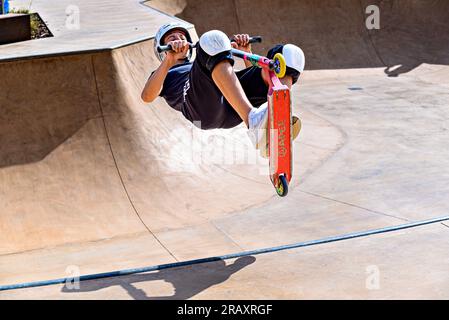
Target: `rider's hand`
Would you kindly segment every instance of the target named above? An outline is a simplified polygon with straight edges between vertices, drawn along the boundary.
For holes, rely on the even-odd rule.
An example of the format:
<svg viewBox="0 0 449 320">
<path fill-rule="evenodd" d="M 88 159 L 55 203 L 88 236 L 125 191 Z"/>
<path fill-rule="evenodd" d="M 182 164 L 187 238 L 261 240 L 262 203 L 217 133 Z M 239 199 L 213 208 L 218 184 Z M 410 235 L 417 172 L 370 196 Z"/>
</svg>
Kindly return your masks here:
<svg viewBox="0 0 449 320">
<path fill-rule="evenodd" d="M 235 41 L 236 42 L 231 42 L 232 47 L 236 49 L 251 53 L 251 45 L 249 42 L 250 36 L 247 34 L 236 34 L 238 35 L 234 35 L 233 38 Z"/>
<path fill-rule="evenodd" d="M 171 45 L 172 49 L 172 50 L 167 52 L 166 60 L 167 58 L 171 63 L 175 64 L 176 63 L 180 61 L 178 60 L 184 60 L 187 56 L 190 48 L 188 42 L 185 40 L 176 40 L 168 42 L 168 45 Z"/>
</svg>

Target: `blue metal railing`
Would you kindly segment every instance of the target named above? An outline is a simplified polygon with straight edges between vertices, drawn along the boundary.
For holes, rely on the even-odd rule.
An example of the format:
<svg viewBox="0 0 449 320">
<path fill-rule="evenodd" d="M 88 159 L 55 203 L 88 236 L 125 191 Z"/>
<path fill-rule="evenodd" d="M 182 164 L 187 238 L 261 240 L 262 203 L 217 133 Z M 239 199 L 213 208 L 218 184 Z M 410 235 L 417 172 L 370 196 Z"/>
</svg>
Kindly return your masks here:
<svg viewBox="0 0 449 320">
<path fill-rule="evenodd" d="M 249 251 L 245 251 L 232 254 L 204 258 L 145 267 L 132 269 L 118 270 L 104 273 L 90 274 L 80 276 L 77 280 L 82 281 L 122 276 L 173 268 L 200 264 L 217 261 L 222 261 L 247 256 L 252 256 L 262 254 L 270 253 L 298 248 L 318 245 L 364 237 L 407 229 L 443 222 L 449 220 L 449 216 L 444 216 L 425 220 L 410 222 L 405 224 L 357 232 L 319 239 L 295 243 L 273 247 L 263 248 Z M 72 277 L 55 279 L 7 285 L 0 285 L 0 291 L 13 290 L 26 288 L 39 287 L 66 283 L 72 281 Z"/>
</svg>

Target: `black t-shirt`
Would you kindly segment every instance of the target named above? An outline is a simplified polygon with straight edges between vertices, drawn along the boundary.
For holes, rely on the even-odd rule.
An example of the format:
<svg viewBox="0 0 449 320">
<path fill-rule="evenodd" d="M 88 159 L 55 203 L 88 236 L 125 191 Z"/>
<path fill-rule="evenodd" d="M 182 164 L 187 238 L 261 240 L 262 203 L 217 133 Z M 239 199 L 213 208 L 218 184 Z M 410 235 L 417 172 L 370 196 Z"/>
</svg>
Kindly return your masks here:
<svg viewBox="0 0 449 320">
<path fill-rule="evenodd" d="M 173 66 L 169 71 L 164 81 L 163 87 L 160 96 L 164 98 L 169 105 L 173 108 L 178 111 L 182 111 L 184 102 L 184 88 L 189 77 L 190 72 L 192 67 L 192 63 L 184 63 L 182 64 Z"/>
<path fill-rule="evenodd" d="M 218 88 L 208 74 L 204 73 L 198 65 L 192 69 L 193 63 L 184 63 L 175 66 L 170 69 L 164 81 L 163 87 L 160 94 L 172 108 L 182 113 L 190 122 L 200 121 L 203 129 L 228 128 L 234 127 L 243 122 L 237 113 L 223 96 Z M 246 95 L 253 106 L 258 107 L 262 104 L 267 101 L 267 95 L 268 89 L 261 76 L 261 69 L 256 67 L 251 67 L 235 72 L 243 88 Z"/>
</svg>

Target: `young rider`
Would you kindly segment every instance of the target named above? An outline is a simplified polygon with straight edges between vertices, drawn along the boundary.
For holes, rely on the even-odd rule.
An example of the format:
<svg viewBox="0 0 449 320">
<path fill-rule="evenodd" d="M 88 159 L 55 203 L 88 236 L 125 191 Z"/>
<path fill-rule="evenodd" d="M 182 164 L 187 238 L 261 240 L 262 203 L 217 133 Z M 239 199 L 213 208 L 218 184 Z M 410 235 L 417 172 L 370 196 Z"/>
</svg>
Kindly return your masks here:
<svg viewBox="0 0 449 320">
<path fill-rule="evenodd" d="M 244 121 L 249 131 L 248 135 L 256 148 L 265 149 L 263 130 L 267 130 L 267 104 L 268 80 L 260 68 L 252 67 L 250 63 L 245 61 L 246 69 L 235 72 L 233 68 L 234 59 L 231 53 L 231 47 L 248 52 L 252 52 L 248 34 L 234 35 L 235 44 L 222 32 L 217 30 L 208 31 L 200 37 L 194 62 L 190 62 L 192 50 L 187 43 L 192 43 L 192 39 L 187 29 L 178 23 L 165 24 L 158 30 L 154 42 L 155 53 L 161 62 L 160 66 L 153 72 L 145 85 L 141 96 L 144 102 L 151 102 L 159 96 L 163 97 L 170 106 L 183 114 L 185 118 L 202 129 L 232 128 Z M 291 44 L 277 45 L 268 52 L 267 57 L 271 59 L 279 52 L 284 55 L 287 65 L 286 76 L 279 80 L 289 88 L 296 83 L 304 68 L 305 61 L 304 54 L 300 48 Z M 301 126 L 298 117 L 293 118 L 293 135 L 295 139 L 298 134 Z M 156 51 L 157 45 L 172 45 L 172 51 L 161 53 Z M 261 150 L 261 154 L 266 154 L 266 150 Z"/>
</svg>

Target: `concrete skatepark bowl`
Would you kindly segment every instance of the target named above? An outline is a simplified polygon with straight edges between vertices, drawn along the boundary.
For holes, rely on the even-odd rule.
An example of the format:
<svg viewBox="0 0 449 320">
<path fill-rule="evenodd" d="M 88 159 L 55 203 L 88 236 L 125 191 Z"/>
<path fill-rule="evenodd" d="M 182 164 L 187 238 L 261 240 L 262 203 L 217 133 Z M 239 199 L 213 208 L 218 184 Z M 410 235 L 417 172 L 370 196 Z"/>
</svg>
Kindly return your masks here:
<svg viewBox="0 0 449 320">
<path fill-rule="evenodd" d="M 52 3 L 36 0 L 32 6 L 46 22 L 55 37 L 0 46 L 0 73 L 4 80 L 0 101 L 0 287 L 59 278 L 175 263 L 176 268 L 84 281 L 76 291 L 59 284 L 0 291 L 0 299 L 330 299 L 366 299 L 449 299 L 449 225 L 444 218 L 449 215 L 449 114 L 447 110 L 449 98 L 449 1 L 381 1 L 375 0 L 277 1 L 274 10 L 267 1 L 254 2 L 241 0 L 223 2 L 194 0 L 112 1 L 62 0 Z M 272 44 L 291 42 L 304 48 L 307 69 L 293 92 L 294 110 L 303 119 L 303 129 L 295 145 L 294 177 L 288 198 L 276 197 L 267 175 L 267 163 L 255 154 L 242 126 L 229 130 L 200 131 L 159 99 L 147 106 L 139 97 L 148 74 L 159 65 L 152 52 L 154 34 L 162 23 L 181 19 L 196 37 L 208 29 L 221 29 L 230 35 L 240 32 L 264 36 L 264 42 L 252 49 L 263 55 Z M 257 255 L 234 255 L 232 259 L 180 266 L 178 262 L 301 243 L 311 245 Z M 367 5 L 377 5 L 380 13 L 380 29 L 366 29 Z M 68 28 L 66 10 L 81 14 L 80 28 Z M 324 243 L 323 239 L 360 233 L 365 236 Z M 11 1 L 11 7 L 26 5 L 28 1 Z M 385 230 L 391 231 L 365 234 L 367 230 Z M 409 228 L 394 228 L 406 224 Z"/>
</svg>

